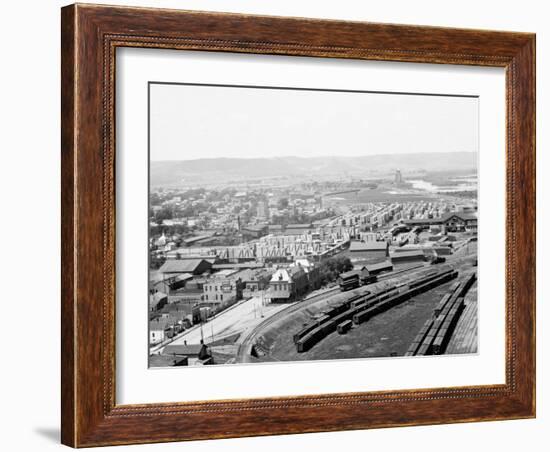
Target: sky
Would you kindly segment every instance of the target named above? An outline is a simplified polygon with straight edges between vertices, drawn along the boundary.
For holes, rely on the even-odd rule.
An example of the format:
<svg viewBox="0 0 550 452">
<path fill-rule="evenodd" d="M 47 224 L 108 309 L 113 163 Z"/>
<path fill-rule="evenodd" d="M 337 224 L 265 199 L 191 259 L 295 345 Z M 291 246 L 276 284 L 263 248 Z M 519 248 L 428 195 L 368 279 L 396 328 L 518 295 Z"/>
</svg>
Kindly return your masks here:
<svg viewBox="0 0 550 452">
<path fill-rule="evenodd" d="M 370 155 L 442 152 L 478 152 L 478 98 L 468 97 L 438 96 L 355 92 L 342 92 L 198 85 L 150 84 L 150 156 L 152 161 L 181 160 L 224 157 L 247 158 L 292 156 L 307 157 L 332 156 L 366 156 Z"/>
</svg>

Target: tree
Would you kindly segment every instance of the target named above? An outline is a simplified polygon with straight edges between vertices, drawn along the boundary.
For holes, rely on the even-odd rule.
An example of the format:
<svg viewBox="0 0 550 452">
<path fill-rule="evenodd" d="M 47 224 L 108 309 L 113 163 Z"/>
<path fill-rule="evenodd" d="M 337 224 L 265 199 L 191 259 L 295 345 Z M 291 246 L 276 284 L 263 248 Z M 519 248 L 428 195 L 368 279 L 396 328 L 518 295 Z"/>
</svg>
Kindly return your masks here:
<svg viewBox="0 0 550 452">
<path fill-rule="evenodd" d="M 163 207 L 158 211 L 156 212 L 155 216 L 155 220 L 157 224 L 161 224 L 163 220 L 167 219 L 171 219 L 173 215 L 172 214 L 172 209 L 168 207 Z"/>
<path fill-rule="evenodd" d="M 344 256 L 336 256 L 328 259 L 324 261 L 320 264 L 319 270 L 320 280 L 322 285 L 335 281 L 339 276 L 342 273 L 352 270 L 353 266 L 349 258 Z"/>
</svg>

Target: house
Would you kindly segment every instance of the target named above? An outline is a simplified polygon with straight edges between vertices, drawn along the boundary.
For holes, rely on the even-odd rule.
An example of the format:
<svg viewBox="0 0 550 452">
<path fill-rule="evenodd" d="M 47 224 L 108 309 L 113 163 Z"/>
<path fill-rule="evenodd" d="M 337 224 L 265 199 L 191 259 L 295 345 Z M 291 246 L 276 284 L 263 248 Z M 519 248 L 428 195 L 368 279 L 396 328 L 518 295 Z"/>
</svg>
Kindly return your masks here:
<svg viewBox="0 0 550 452">
<path fill-rule="evenodd" d="M 273 302 L 287 302 L 295 300 L 306 292 L 308 287 L 308 280 L 307 275 L 303 268 L 299 266 L 295 266 L 276 270 L 271 279 L 269 286 L 268 298 Z"/>
<path fill-rule="evenodd" d="M 477 221 L 478 223 L 477 215 L 469 213 L 459 213 L 451 212 L 442 217 L 442 222 L 445 226 L 447 232 L 456 231 L 466 231 L 477 232 Z"/>
<path fill-rule="evenodd" d="M 185 305 L 179 303 L 175 304 L 170 304 L 164 307 L 161 311 L 156 313 L 154 318 L 158 318 L 161 320 L 167 321 L 169 325 L 173 326 L 175 330 L 175 333 L 179 333 L 179 332 L 184 330 L 184 320 L 187 315 L 191 313 L 191 310 L 187 310 Z"/>
<path fill-rule="evenodd" d="M 229 269 L 220 271 L 207 280 L 203 286 L 203 301 L 212 306 L 226 306 L 241 299 L 244 285 L 241 278 L 242 276 L 241 272 Z"/>
<path fill-rule="evenodd" d="M 205 344 L 201 343 L 202 344 L 170 344 L 163 348 L 162 355 L 167 357 L 182 358 L 186 358 L 189 366 L 198 365 L 204 365 L 213 364 L 213 359 L 210 350 Z"/>
<path fill-rule="evenodd" d="M 242 272 L 242 276 L 241 279 L 244 286 L 242 294 L 244 298 L 249 298 L 253 297 L 259 293 L 259 292 L 268 288 L 270 283 L 273 272 L 273 270 L 267 269 L 261 269 L 257 270 L 249 270 L 245 272 Z"/>
<path fill-rule="evenodd" d="M 409 226 L 418 226 L 427 228 L 440 227 L 445 227 L 446 231 L 466 231 L 477 232 L 477 221 L 478 223 L 477 215 L 473 213 L 463 212 L 450 212 L 438 218 L 422 218 L 406 220 L 403 223 Z"/>
<path fill-rule="evenodd" d="M 167 319 L 157 318 L 150 321 L 149 324 L 149 344 L 152 345 L 158 344 L 171 337 L 173 337 L 173 326 L 170 325 L 170 321 Z"/>
<path fill-rule="evenodd" d="M 320 281 L 321 277 L 320 272 L 320 267 L 313 262 L 308 259 L 303 258 L 301 259 L 296 259 L 295 264 L 293 264 L 302 267 L 306 273 L 308 280 L 308 290 L 314 290 L 320 288 Z"/>
<path fill-rule="evenodd" d="M 164 293 L 159 291 L 149 295 L 149 310 L 152 311 L 158 311 L 164 307 L 168 302 L 168 296 Z"/>
<path fill-rule="evenodd" d="M 183 288 L 173 291 L 168 294 L 168 303 L 171 304 L 176 303 L 180 303 L 185 304 L 191 306 L 202 301 L 203 297 L 203 287 L 207 280 L 207 277 L 193 277 L 193 279 L 188 280 Z"/>
<path fill-rule="evenodd" d="M 150 287 L 152 292 L 163 292 L 167 294 L 171 292 L 185 287 L 186 282 L 192 279 L 193 275 L 190 273 L 183 273 L 181 274 L 158 274 L 158 277 L 155 281 L 151 282 Z"/>
<path fill-rule="evenodd" d="M 155 316 L 173 320 L 175 324 L 176 323 L 181 323 L 184 329 L 191 326 L 190 320 L 192 312 L 193 306 L 199 302 L 192 304 L 184 301 L 180 301 L 178 302 L 170 303 L 163 307 L 159 312 L 155 313 Z"/>
<path fill-rule="evenodd" d="M 198 258 L 200 259 L 172 259 L 168 260 L 162 265 L 158 271 L 159 274 L 163 275 L 163 279 L 169 278 L 176 275 L 188 273 L 194 275 L 200 275 L 212 269 L 212 263 L 208 260 Z"/>
<path fill-rule="evenodd" d="M 212 314 L 212 310 L 210 306 L 206 306 L 202 303 L 193 306 L 192 308 L 191 321 L 193 325 L 199 324 L 207 320 Z"/>
</svg>

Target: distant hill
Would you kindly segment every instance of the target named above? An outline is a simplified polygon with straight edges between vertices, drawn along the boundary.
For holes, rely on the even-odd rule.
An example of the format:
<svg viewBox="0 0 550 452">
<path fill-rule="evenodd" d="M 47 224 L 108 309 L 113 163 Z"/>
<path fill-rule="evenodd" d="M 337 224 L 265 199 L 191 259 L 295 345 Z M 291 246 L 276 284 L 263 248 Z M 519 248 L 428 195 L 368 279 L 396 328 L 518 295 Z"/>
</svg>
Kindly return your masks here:
<svg viewBox="0 0 550 452">
<path fill-rule="evenodd" d="M 475 171 L 477 167 L 477 153 L 463 152 L 454 152 L 450 153 L 426 153 L 379 155 L 356 157 L 315 157 L 311 158 L 291 157 L 256 158 L 251 159 L 223 158 L 171 161 L 153 161 L 150 165 L 150 180 L 152 186 L 175 186 L 192 182 L 222 182 L 228 180 L 243 180 L 291 176 L 312 178 L 345 173 L 351 175 L 368 177 L 372 175 L 393 171 L 398 167 L 403 173 L 415 171 Z"/>
</svg>

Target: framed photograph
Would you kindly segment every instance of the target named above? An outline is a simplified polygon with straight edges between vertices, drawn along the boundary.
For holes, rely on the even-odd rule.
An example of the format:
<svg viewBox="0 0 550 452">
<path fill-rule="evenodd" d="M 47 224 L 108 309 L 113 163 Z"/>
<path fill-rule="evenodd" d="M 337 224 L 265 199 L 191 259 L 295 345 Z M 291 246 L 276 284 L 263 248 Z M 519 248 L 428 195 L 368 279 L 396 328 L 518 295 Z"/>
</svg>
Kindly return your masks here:
<svg viewBox="0 0 550 452">
<path fill-rule="evenodd" d="M 76 4 L 62 10 L 62 443 L 78 447 L 523 418 L 535 417 L 535 38 L 534 34 Z"/>
</svg>

